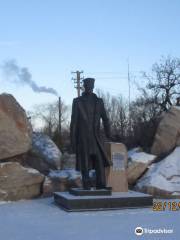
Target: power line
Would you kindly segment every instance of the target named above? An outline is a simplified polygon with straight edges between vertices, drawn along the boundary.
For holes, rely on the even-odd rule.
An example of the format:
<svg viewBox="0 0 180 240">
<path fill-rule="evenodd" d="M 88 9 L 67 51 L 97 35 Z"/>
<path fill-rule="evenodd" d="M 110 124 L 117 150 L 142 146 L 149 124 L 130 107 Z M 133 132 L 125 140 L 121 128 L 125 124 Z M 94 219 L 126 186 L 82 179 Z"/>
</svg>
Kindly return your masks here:
<svg viewBox="0 0 180 240">
<path fill-rule="evenodd" d="M 104 71 L 100 72 L 86 72 L 86 74 L 94 74 L 92 75 L 97 74 L 110 74 L 117 75 L 115 74 L 123 75 L 124 77 L 125 73 L 122 72 L 114 71 L 115 72 L 111 71 L 112 72 L 109 71 L 105 72 L 107 71 L 103 72 Z M 137 73 L 141 74 L 143 72 L 135 70 L 132 71 L 131 69 L 131 73 L 134 72 L 132 73 Z"/>
<path fill-rule="evenodd" d="M 112 77 L 114 76 L 110 77 L 112 76 L 106 77 L 100 76 L 102 77 L 97 77 L 97 79 L 126 79 L 128 77 L 126 76 L 122 76 Z"/>
<path fill-rule="evenodd" d="M 122 72 L 87 72 L 87 74 L 122 74 Z"/>
</svg>

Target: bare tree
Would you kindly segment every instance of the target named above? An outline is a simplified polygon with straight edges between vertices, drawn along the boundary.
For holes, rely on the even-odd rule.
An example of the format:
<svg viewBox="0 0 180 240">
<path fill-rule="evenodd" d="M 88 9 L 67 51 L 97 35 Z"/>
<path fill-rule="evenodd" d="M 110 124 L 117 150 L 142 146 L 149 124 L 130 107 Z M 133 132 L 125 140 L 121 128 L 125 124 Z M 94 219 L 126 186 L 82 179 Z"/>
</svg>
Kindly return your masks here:
<svg viewBox="0 0 180 240">
<path fill-rule="evenodd" d="M 155 102 L 163 109 L 161 110 L 167 111 L 169 108 L 174 102 L 176 97 L 179 96 L 180 92 L 180 59 L 178 58 L 173 58 L 169 57 L 165 58 L 163 57 L 160 61 L 159 63 L 155 63 L 152 68 L 152 72 L 153 73 L 149 74 L 144 73 L 144 78 L 148 80 L 147 89 L 149 89 L 150 90 Z"/>
<path fill-rule="evenodd" d="M 159 123 L 160 117 L 162 111 L 160 106 L 155 102 L 153 98 L 148 95 L 146 91 L 145 90 L 141 97 L 139 97 L 132 102 L 131 103 L 131 110 L 130 114 L 132 127 L 130 135 L 130 139 L 128 139 L 128 145 L 130 146 L 134 146 L 139 145 L 146 149 L 148 151 L 152 144 L 157 127 L 158 123 Z"/>
<path fill-rule="evenodd" d="M 121 95 L 119 96 L 111 96 L 108 92 L 106 93 L 98 89 L 99 90 L 96 90 L 98 96 L 102 98 L 104 102 L 107 113 L 109 118 L 111 129 L 111 134 L 114 140 L 117 141 L 124 141 L 127 133 L 128 121 L 128 105 Z"/>
<path fill-rule="evenodd" d="M 34 110 L 30 112 L 30 113 L 32 120 L 33 121 L 37 123 L 38 121 L 42 124 L 39 125 L 42 125 L 42 131 L 43 131 L 49 135 L 51 137 L 53 137 L 54 133 L 57 131 L 59 123 L 59 103 L 57 100 L 56 102 L 43 104 L 39 104 L 34 106 Z M 61 121 L 62 129 L 67 129 L 69 126 L 69 107 L 63 102 L 61 102 Z"/>
</svg>

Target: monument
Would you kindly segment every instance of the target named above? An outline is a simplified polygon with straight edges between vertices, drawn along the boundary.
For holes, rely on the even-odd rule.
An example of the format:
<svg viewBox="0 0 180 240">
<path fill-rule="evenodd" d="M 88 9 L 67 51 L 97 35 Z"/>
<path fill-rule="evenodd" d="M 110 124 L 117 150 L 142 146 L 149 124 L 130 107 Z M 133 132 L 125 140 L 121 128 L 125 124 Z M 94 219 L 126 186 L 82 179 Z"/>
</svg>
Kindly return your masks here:
<svg viewBox="0 0 180 240">
<path fill-rule="evenodd" d="M 71 132 L 71 143 L 74 153 L 76 153 L 76 170 L 81 171 L 82 175 L 83 188 L 86 190 L 90 190 L 91 186 L 91 180 L 90 182 L 89 171 L 94 168 L 96 172 L 96 189 L 105 189 L 106 187 L 105 167 L 112 165 L 108 157 L 102 142 L 100 132 L 100 120 L 102 119 L 106 136 L 108 138 L 110 138 L 110 128 L 108 118 L 104 106 L 103 100 L 93 93 L 95 79 L 91 78 L 87 78 L 83 80 L 84 91 L 83 95 L 73 100 L 72 113 L 70 130 Z"/>
<path fill-rule="evenodd" d="M 73 152 L 76 154 L 76 170 L 80 171 L 82 175 L 82 188 L 74 188 L 67 192 L 58 192 L 54 193 L 55 203 L 61 207 L 68 211 L 98 210 L 111 209 L 117 209 L 125 207 L 129 207 L 148 206 L 152 205 L 152 198 L 150 195 L 128 191 L 128 186 L 126 174 L 127 156 L 127 151 L 124 145 L 115 143 L 106 143 L 106 147 L 102 140 L 100 128 L 102 119 L 105 134 L 108 140 L 110 140 L 110 125 L 104 105 L 103 100 L 93 93 L 95 79 L 91 78 L 87 78 L 83 80 L 84 91 L 81 96 L 73 100 L 70 130 L 71 143 Z M 96 173 L 96 180 L 95 187 L 93 187 L 89 173 L 93 168 Z"/>
</svg>

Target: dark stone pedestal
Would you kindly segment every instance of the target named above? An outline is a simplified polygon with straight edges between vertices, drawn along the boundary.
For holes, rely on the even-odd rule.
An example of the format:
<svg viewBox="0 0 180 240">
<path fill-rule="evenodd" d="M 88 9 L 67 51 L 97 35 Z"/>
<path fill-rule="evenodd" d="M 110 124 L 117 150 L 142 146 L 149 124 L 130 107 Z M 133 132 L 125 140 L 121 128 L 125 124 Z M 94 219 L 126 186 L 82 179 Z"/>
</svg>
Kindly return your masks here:
<svg viewBox="0 0 180 240">
<path fill-rule="evenodd" d="M 71 188 L 69 191 L 70 194 L 77 196 L 108 196 L 112 194 L 112 188 L 109 187 L 108 189 L 108 187 L 104 189 L 99 189 L 91 188 L 91 190 L 87 190 L 79 188 Z"/>
<path fill-rule="evenodd" d="M 68 192 L 55 192 L 54 195 L 54 199 L 56 204 L 62 208 L 67 211 L 80 211 L 101 210 L 111 210 L 118 209 L 131 208 L 152 207 L 153 203 L 153 199 L 151 195 L 141 193 L 132 191 L 128 191 L 130 192 L 113 192 L 112 195 L 107 196 L 77 196 L 73 195 Z"/>
</svg>

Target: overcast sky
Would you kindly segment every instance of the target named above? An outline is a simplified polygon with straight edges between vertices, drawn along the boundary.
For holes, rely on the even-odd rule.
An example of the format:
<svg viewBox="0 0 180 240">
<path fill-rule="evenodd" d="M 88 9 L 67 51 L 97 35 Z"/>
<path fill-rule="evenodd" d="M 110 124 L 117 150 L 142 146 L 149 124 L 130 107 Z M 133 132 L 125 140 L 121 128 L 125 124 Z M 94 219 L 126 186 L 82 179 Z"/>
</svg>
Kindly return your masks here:
<svg viewBox="0 0 180 240">
<path fill-rule="evenodd" d="M 90 0 L 33 0 L 29 1 L 19 0 L 0 0 L 0 64 L 2 65 L 4 61 L 15 59 L 20 67 L 27 67 L 32 75 L 32 79 L 37 85 L 42 86 L 53 87 L 69 105 L 77 94 L 73 87 L 71 71 L 84 70 L 84 77 L 91 76 L 96 77 L 96 87 L 114 94 L 123 94 L 126 98 L 128 95 L 127 70 L 127 60 L 129 57 L 131 75 L 133 81 L 135 75 L 137 80 L 141 70 L 149 71 L 153 63 L 159 60 L 162 55 L 166 56 L 171 55 L 176 57 L 180 57 L 180 1 L 176 0 Z M 57 99 L 57 97 L 46 93 L 39 94 L 32 91 L 28 86 L 25 85 L 10 83 L 1 73 L 0 78 L 0 92 L 7 92 L 12 93 L 26 110 L 30 110 L 33 104 L 51 102 Z"/>
</svg>

